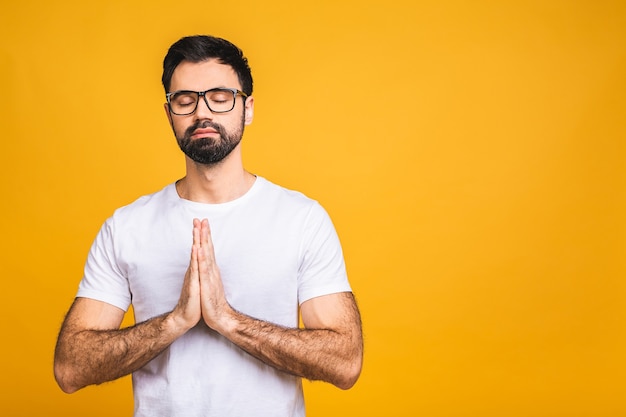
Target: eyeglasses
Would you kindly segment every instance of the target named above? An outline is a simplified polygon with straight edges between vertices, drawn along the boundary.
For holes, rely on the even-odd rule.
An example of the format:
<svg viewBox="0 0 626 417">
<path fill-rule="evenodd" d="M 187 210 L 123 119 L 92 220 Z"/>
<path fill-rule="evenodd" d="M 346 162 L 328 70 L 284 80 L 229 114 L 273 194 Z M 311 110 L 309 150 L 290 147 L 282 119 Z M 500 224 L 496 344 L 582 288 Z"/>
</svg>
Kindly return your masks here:
<svg viewBox="0 0 626 417">
<path fill-rule="evenodd" d="M 249 97 L 245 93 L 237 89 L 225 88 L 215 88 L 200 92 L 184 90 L 177 91 L 166 94 L 167 103 L 171 112 L 176 115 L 189 115 L 195 112 L 199 102 L 199 98 L 202 97 L 210 111 L 214 113 L 225 113 L 230 111 L 234 108 L 236 97 L 239 95 L 245 98 Z"/>
</svg>

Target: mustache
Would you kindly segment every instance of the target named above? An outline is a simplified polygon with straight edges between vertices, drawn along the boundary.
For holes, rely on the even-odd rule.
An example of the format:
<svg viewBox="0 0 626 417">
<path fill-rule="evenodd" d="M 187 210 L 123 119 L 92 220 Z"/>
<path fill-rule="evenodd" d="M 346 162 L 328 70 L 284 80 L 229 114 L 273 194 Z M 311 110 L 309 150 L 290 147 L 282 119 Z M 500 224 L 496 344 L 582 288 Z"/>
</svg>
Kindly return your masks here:
<svg viewBox="0 0 626 417">
<path fill-rule="evenodd" d="M 198 129 L 211 128 L 217 131 L 220 135 L 224 136 L 224 128 L 220 125 L 209 120 L 198 120 L 188 127 L 185 132 L 185 137 L 189 137 Z"/>
</svg>

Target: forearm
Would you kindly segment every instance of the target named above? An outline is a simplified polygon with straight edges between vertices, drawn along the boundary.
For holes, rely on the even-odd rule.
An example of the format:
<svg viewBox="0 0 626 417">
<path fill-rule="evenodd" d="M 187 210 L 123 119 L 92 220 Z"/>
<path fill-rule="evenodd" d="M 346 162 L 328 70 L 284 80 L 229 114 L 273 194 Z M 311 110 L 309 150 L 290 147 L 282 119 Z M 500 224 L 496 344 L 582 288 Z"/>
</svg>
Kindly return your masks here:
<svg viewBox="0 0 626 417">
<path fill-rule="evenodd" d="M 60 334 L 55 353 L 55 376 L 61 388 L 66 392 L 73 392 L 88 385 L 111 381 L 131 373 L 143 366 L 169 346 L 179 335 L 170 327 L 171 319 L 166 315 L 162 315 L 136 325 L 122 329 L 108 330 L 100 330 L 76 329 L 71 323 L 66 323 Z"/>
<path fill-rule="evenodd" d="M 267 364 L 281 371 L 308 379 L 329 382 L 343 389 L 348 389 L 355 383 L 360 373 L 362 357 L 362 346 L 360 333 L 353 332 L 343 333 L 327 329 L 311 329 L 287 328 L 253 318 L 237 312 L 233 312 L 230 328 L 225 335 L 228 339 L 253 356 Z"/>
</svg>

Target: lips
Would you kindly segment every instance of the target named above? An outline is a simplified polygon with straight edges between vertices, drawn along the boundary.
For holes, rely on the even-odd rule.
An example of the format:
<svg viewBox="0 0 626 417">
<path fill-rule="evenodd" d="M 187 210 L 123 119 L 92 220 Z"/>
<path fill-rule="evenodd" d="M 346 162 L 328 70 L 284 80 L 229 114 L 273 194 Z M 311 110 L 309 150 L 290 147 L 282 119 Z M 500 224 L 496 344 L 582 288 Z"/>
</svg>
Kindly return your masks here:
<svg viewBox="0 0 626 417">
<path fill-rule="evenodd" d="M 219 132 L 218 131 L 212 128 L 201 128 L 194 130 L 191 136 L 195 138 L 206 136 L 213 134 L 217 134 Z"/>
</svg>

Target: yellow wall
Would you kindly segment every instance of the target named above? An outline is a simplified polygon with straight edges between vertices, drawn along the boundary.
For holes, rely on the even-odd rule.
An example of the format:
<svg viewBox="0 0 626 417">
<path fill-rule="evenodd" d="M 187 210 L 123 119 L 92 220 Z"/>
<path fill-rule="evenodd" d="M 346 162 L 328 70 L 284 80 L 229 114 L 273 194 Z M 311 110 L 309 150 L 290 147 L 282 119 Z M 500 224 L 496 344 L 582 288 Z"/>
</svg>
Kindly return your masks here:
<svg viewBox="0 0 626 417">
<path fill-rule="evenodd" d="M 163 114 L 159 67 L 168 46 L 184 34 L 209 33 L 225 37 L 244 48 L 255 75 L 256 119 L 245 135 L 245 160 L 250 170 L 320 200 L 333 217 L 345 250 L 351 280 L 363 312 L 367 357 L 360 382 L 348 393 L 320 383 L 306 384 L 308 416 L 626 416 L 626 98 L 626 3 L 621 1 L 342 1 L 302 2 L 280 1 L 21 1 L 0 5 L 0 101 L 2 193 L 0 219 L 2 366 L 0 414 L 8 416 L 129 416 L 133 406 L 128 379 L 65 396 L 55 385 L 52 375 L 52 356 L 57 330 L 75 292 L 88 248 L 102 222 L 117 208 L 182 176 L 184 164 Z"/>
</svg>

